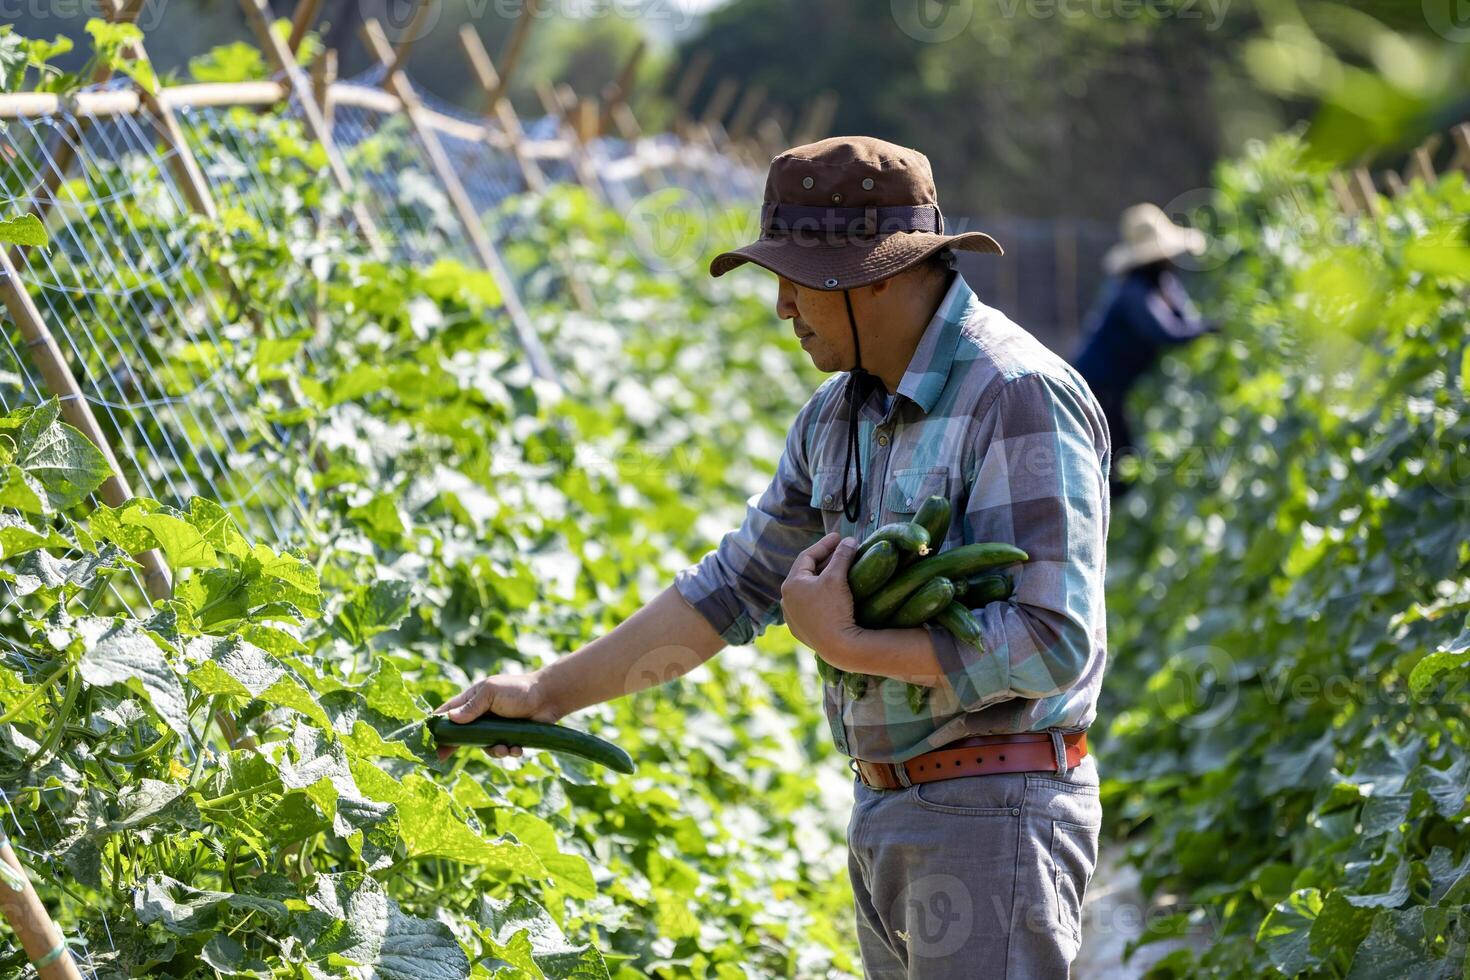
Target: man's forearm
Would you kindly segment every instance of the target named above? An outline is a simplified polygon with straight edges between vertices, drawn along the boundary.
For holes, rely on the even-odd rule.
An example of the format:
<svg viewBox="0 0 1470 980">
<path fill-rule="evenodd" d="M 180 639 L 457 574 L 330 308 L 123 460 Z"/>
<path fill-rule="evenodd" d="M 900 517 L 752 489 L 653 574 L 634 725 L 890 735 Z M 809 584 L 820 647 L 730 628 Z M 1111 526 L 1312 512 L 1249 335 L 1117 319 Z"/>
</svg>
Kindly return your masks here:
<svg viewBox="0 0 1470 980">
<path fill-rule="evenodd" d="M 861 629 L 850 635 L 828 661 L 832 666 L 845 671 L 892 678 L 928 687 L 940 686 L 944 677 L 928 631 L 921 627 L 876 630 Z"/>
<path fill-rule="evenodd" d="M 724 640 L 698 611 L 671 585 L 622 623 L 603 636 L 540 669 L 549 699 L 561 715 L 671 681 L 702 664 L 726 645 Z"/>
</svg>

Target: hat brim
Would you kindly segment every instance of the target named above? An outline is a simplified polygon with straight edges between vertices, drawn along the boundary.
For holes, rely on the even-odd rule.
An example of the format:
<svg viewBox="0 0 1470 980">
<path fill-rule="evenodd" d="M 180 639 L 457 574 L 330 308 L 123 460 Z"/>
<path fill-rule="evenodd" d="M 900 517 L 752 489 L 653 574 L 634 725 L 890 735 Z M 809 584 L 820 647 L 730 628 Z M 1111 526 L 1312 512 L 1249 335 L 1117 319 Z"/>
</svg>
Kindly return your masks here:
<svg viewBox="0 0 1470 980">
<path fill-rule="evenodd" d="M 1113 275 L 1144 265 L 1167 259 L 1172 259 L 1185 254 L 1200 255 L 1206 251 L 1207 243 L 1204 234 L 1197 229 L 1181 228 L 1165 242 L 1153 241 L 1140 244 L 1118 243 L 1104 254 L 1103 263 L 1106 273 Z"/>
<path fill-rule="evenodd" d="M 790 236 L 763 238 L 737 249 L 721 253 L 710 262 L 710 275 L 718 277 L 746 263 L 753 263 L 805 287 L 815 289 L 847 289 L 869 284 L 893 276 L 944 248 L 1004 255 L 1000 245 L 989 235 L 979 232 L 945 235 L 923 232 L 896 232 L 869 240 L 835 244 L 806 241 Z"/>
</svg>

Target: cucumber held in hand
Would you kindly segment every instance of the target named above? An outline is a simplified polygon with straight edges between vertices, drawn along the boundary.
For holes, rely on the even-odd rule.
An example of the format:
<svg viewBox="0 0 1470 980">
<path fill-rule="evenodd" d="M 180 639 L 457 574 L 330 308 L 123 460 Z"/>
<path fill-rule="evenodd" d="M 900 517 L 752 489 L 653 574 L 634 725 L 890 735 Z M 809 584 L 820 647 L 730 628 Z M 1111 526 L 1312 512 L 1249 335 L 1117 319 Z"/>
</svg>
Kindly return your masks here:
<svg viewBox="0 0 1470 980">
<path fill-rule="evenodd" d="M 427 722 L 429 731 L 439 745 L 467 745 L 486 746 L 501 744 L 538 748 L 578 756 L 619 772 L 631 775 L 636 768 L 630 755 L 619 746 L 587 733 L 559 725 L 518 718 L 508 718 L 487 714 L 466 723 L 456 723 L 443 715 L 432 715 Z"/>
<path fill-rule="evenodd" d="M 929 554 L 931 541 L 927 531 L 921 526 L 909 520 L 887 524 L 875 530 L 860 543 L 853 560 L 859 561 L 873 548 L 883 541 L 890 542 L 901 551 L 920 556 Z"/>
<path fill-rule="evenodd" d="M 943 576 L 936 576 L 925 583 L 899 607 L 899 608 L 883 625 L 888 628 L 904 628 L 918 626 L 937 614 L 954 600 L 955 586 L 951 580 Z"/>
<path fill-rule="evenodd" d="M 948 499 L 942 496 L 934 495 L 927 498 L 920 506 L 912 522 L 926 530 L 931 551 L 938 552 L 947 536 L 951 521 L 951 505 Z M 917 561 L 919 554 L 907 554 L 900 557 L 899 568 L 905 568 Z"/>
<path fill-rule="evenodd" d="M 898 567 L 899 551 L 891 540 L 884 540 L 877 543 L 850 567 L 848 575 L 849 587 L 855 600 L 864 598 L 876 591 L 890 579 Z"/>
<path fill-rule="evenodd" d="M 944 628 L 958 640 L 983 649 L 982 636 L 979 625 L 965 605 L 957 600 L 952 602 L 937 614 L 933 621 Z"/>
<path fill-rule="evenodd" d="M 977 608 L 992 602 L 1009 598 L 1014 592 L 1014 579 L 1011 573 L 1002 571 L 971 577 L 955 599 L 967 608 Z"/>
<path fill-rule="evenodd" d="M 929 557 L 898 573 L 876 593 L 860 603 L 856 611 L 857 625 L 873 629 L 893 615 L 904 602 L 929 580 L 937 576 L 954 579 L 965 579 L 991 568 L 1027 560 L 1027 553 L 1011 544 L 997 542 L 980 542 L 959 546 Z"/>
</svg>

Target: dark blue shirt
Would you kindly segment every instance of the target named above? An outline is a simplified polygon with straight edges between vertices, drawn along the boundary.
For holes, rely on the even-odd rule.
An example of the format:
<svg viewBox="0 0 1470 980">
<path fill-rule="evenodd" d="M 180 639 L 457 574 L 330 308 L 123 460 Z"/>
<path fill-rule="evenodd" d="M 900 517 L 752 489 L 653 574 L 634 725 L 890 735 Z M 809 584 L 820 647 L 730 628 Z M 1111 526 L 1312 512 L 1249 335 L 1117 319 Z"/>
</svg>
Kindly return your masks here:
<svg viewBox="0 0 1470 980">
<path fill-rule="evenodd" d="M 1157 361 L 1162 348 L 1190 341 L 1211 329 L 1190 300 L 1178 276 L 1167 268 L 1152 266 L 1132 270 L 1119 279 L 1111 281 L 1101 303 L 1089 315 L 1083 344 L 1073 364 L 1094 391 L 1109 388 L 1126 388 Z"/>
</svg>

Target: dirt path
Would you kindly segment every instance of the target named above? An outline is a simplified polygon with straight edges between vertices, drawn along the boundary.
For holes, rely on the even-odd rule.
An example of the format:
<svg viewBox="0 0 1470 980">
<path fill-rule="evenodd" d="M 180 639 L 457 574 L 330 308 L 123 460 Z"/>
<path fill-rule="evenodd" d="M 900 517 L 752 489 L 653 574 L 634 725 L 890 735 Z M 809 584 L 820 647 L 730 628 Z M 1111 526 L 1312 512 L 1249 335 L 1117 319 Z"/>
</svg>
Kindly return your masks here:
<svg viewBox="0 0 1470 980">
<path fill-rule="evenodd" d="M 1099 862 L 1088 890 L 1083 909 L 1083 939 L 1080 953 L 1073 970 L 1073 980 L 1134 980 L 1143 976 L 1152 965 L 1171 951 L 1185 945 L 1207 946 L 1207 936 L 1197 933 L 1179 939 L 1154 943 L 1142 948 L 1125 964 L 1122 957 L 1127 944 L 1141 934 L 1150 911 L 1139 890 L 1138 871 L 1124 863 L 1122 846 L 1103 841 Z"/>
</svg>

